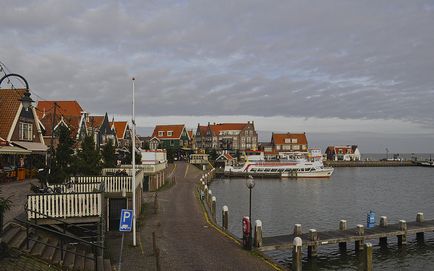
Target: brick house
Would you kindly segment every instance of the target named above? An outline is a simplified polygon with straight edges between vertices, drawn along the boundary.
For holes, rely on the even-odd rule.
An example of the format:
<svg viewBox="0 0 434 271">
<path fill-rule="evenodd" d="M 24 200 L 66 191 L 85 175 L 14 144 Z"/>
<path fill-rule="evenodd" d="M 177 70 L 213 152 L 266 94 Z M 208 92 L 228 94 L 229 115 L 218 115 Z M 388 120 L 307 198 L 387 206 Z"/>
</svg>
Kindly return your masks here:
<svg viewBox="0 0 434 271">
<path fill-rule="evenodd" d="M 196 132 L 196 138 L 195 143 L 197 148 L 223 150 L 241 151 L 248 150 L 258 150 L 258 136 L 255 130 L 253 120 L 252 122 L 248 121 L 247 123 L 215 123 L 204 126 L 198 125 Z"/>
<path fill-rule="evenodd" d="M 327 160 L 340 161 L 360 161 L 361 159 L 361 154 L 359 150 L 357 145 L 341 145 L 339 146 L 328 146 L 325 153 L 327 157 Z"/>
<path fill-rule="evenodd" d="M 308 150 L 308 143 L 307 138 L 305 133 L 273 133 L 272 135 L 271 142 L 273 150 L 273 151 L 278 152 L 307 152 Z"/>
</svg>

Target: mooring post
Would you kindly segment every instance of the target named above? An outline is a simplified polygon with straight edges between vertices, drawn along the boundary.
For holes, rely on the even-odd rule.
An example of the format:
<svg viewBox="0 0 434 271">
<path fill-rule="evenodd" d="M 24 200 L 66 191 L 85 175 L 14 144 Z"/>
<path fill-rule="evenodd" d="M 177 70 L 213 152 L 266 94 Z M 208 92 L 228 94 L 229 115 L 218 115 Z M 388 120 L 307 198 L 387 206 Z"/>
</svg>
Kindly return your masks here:
<svg viewBox="0 0 434 271">
<path fill-rule="evenodd" d="M 302 239 L 299 237 L 295 237 L 293 241 L 293 248 L 292 257 L 293 255 L 292 264 L 292 270 L 297 271 L 301 271 L 302 269 Z"/>
<path fill-rule="evenodd" d="M 294 226 L 294 230 L 293 232 L 294 236 L 299 237 L 302 235 L 302 229 L 301 224 L 295 224 Z"/>
<path fill-rule="evenodd" d="M 424 223 L 424 214 L 422 212 L 418 212 L 420 213 L 417 213 L 416 220 L 417 223 Z M 423 241 L 424 239 L 424 232 L 418 232 L 417 234 L 416 232 L 416 237 L 418 241 Z"/>
<path fill-rule="evenodd" d="M 309 240 L 312 242 L 316 242 L 313 244 L 308 246 L 308 258 L 311 258 L 317 256 L 317 250 L 318 244 L 317 246 L 318 236 L 318 232 L 315 230 L 317 229 L 310 229 L 309 232 Z"/>
<path fill-rule="evenodd" d="M 255 223 L 254 240 L 254 246 L 257 247 L 261 247 L 262 245 L 262 224 L 261 220 L 256 220 Z"/>
<path fill-rule="evenodd" d="M 228 208 L 226 205 L 222 207 L 222 225 L 223 229 L 228 230 Z"/>
<path fill-rule="evenodd" d="M 208 208 L 211 208 L 212 200 L 212 191 L 210 190 L 208 190 L 207 200 Z"/>
<path fill-rule="evenodd" d="M 212 196 L 212 200 L 211 211 L 212 217 L 215 223 L 216 219 L 216 197 L 214 196 Z"/>
<path fill-rule="evenodd" d="M 364 246 L 365 250 L 364 257 L 364 270 L 367 271 L 373 271 L 373 248 L 372 244 L 368 242 Z"/>
<path fill-rule="evenodd" d="M 398 235 L 398 245 L 401 246 L 406 244 L 407 242 L 407 225 L 405 220 L 401 220 L 400 219 L 399 224 L 400 231 L 402 231 L 405 233 Z"/>
<path fill-rule="evenodd" d="M 347 230 L 347 221 L 345 220 L 340 220 L 339 225 L 339 229 L 340 231 L 344 231 Z M 345 242 L 339 242 L 339 249 L 343 251 L 345 251 L 347 246 L 347 243 Z"/>
<path fill-rule="evenodd" d="M 381 216 L 380 219 L 380 227 L 385 228 L 387 227 L 388 223 L 387 217 L 385 216 Z M 379 240 L 380 246 L 387 246 L 387 237 L 380 237 Z"/>
<path fill-rule="evenodd" d="M 358 224 L 357 227 L 357 235 L 362 237 L 360 238 L 362 239 L 355 241 L 355 248 L 356 252 L 363 250 L 364 246 L 364 226 L 360 224 Z"/>
</svg>

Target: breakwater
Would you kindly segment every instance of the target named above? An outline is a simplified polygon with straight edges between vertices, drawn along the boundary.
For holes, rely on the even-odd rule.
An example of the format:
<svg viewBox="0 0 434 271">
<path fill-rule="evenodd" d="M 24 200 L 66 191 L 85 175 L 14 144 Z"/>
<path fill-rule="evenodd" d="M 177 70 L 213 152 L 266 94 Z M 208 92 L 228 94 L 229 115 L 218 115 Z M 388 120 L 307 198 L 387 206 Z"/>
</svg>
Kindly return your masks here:
<svg viewBox="0 0 434 271">
<path fill-rule="evenodd" d="M 412 161 L 324 161 L 324 166 L 331 167 L 402 167 L 417 166 L 418 164 Z"/>
</svg>

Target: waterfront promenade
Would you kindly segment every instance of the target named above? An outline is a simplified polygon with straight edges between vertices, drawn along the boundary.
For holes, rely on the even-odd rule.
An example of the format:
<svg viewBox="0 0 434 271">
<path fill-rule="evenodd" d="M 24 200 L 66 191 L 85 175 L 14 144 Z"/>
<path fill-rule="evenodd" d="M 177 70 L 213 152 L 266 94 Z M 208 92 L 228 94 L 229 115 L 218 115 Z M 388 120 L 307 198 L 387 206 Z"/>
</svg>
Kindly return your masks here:
<svg viewBox="0 0 434 271">
<path fill-rule="evenodd" d="M 165 189 L 158 193 L 159 208 L 157 214 L 154 214 L 152 204 L 147 204 L 145 213 L 139 229 L 138 248 L 131 247 L 131 235 L 126 235 L 123 257 L 122 270 L 156 270 L 155 259 L 152 248 L 152 231 L 156 232 L 157 245 L 160 251 L 161 270 L 274 270 L 271 266 L 243 249 L 233 241 L 223 236 L 207 224 L 201 207 L 194 193 L 195 185 L 203 172 L 193 166 L 183 162 L 177 162 L 173 172 L 176 182 L 173 186 Z M 112 261 L 116 263 L 119 254 L 120 236 L 113 236 L 108 240 Z"/>
</svg>

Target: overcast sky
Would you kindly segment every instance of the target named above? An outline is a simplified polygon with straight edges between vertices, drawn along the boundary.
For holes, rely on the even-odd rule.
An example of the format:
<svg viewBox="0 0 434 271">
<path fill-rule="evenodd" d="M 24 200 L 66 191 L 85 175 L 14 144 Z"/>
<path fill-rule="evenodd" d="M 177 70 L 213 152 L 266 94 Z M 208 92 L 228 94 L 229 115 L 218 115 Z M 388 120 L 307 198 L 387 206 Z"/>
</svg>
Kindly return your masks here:
<svg viewBox="0 0 434 271">
<path fill-rule="evenodd" d="M 434 2 L 413 0 L 373 1 L 356 0 L 244 1 L 142 1 L 70 1 L 48 0 L 34 1 L 2 0 L 0 10 L 0 60 L 13 72 L 21 74 L 29 81 L 34 99 L 77 99 L 87 112 L 108 113 L 123 118 L 131 112 L 131 77 L 136 76 L 136 110 L 139 126 L 149 126 L 158 123 L 186 122 L 191 127 L 201 122 L 254 120 L 258 130 L 305 131 L 309 133 L 337 132 L 356 133 L 401 134 L 405 137 L 420 136 L 434 140 Z M 434 151 L 434 143 L 427 147 L 427 151 Z"/>
</svg>

